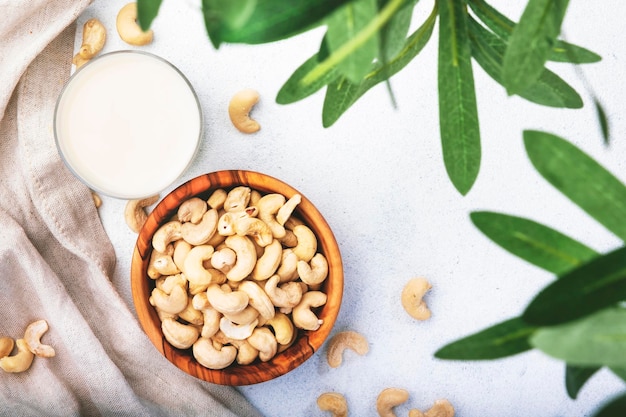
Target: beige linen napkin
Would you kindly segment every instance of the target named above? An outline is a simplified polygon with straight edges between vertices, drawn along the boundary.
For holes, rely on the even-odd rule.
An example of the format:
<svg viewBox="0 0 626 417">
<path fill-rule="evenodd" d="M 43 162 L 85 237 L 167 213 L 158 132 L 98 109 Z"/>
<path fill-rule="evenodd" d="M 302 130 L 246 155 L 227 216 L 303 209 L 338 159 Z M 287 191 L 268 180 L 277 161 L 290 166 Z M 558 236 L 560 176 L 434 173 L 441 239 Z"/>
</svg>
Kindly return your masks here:
<svg viewBox="0 0 626 417">
<path fill-rule="evenodd" d="M 34 320 L 46 319 L 51 327 L 42 340 L 56 349 L 56 356 L 48 359 L 36 357 L 29 371 L 13 374 L 0 372 L 0 415 L 23 416 L 117 415 L 122 416 L 261 416 L 235 389 L 209 384 L 184 374 L 160 355 L 145 336 L 134 316 L 110 281 L 115 263 L 114 250 L 101 224 L 89 190 L 71 175 L 57 155 L 52 129 L 52 119 L 56 98 L 69 75 L 75 29 L 74 20 L 87 5 L 88 0 L 28 1 L 0 1 L 0 208 L 0 336 L 22 337 L 25 327 Z"/>
</svg>

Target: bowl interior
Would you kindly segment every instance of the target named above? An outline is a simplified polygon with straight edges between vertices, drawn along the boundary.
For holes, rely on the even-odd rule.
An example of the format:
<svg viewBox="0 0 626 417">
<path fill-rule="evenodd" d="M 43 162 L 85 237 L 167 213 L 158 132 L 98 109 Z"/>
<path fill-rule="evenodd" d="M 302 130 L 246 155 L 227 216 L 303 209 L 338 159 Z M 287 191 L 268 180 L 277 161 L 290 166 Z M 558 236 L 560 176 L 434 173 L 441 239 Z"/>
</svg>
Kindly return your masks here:
<svg viewBox="0 0 626 417">
<path fill-rule="evenodd" d="M 273 177 L 251 171 L 231 170 L 209 173 L 192 179 L 168 194 L 153 210 L 139 234 L 133 255 L 131 267 L 131 287 L 133 299 L 140 324 L 155 347 L 171 362 L 186 373 L 209 382 L 225 385 L 247 385 L 266 381 L 287 373 L 300 365 L 315 353 L 328 337 L 338 315 L 343 291 L 343 268 L 338 245 L 330 228 L 321 214 L 307 198 L 289 185 Z M 152 250 L 151 239 L 156 230 L 173 216 L 182 202 L 194 196 L 206 198 L 217 188 L 229 189 L 239 185 L 248 186 L 262 193 L 281 193 L 288 199 L 295 194 L 301 194 L 302 200 L 293 214 L 302 220 L 316 234 L 318 241 L 318 252 L 322 252 L 328 261 L 329 272 L 321 290 L 327 294 L 327 302 L 318 312 L 318 317 L 324 321 L 317 331 L 299 331 L 298 337 L 294 344 L 267 362 L 256 361 L 249 365 L 240 365 L 234 364 L 222 370 L 211 370 L 199 364 L 194 358 L 190 349 L 183 350 L 175 348 L 166 341 L 161 330 L 161 323 L 155 310 L 148 300 L 156 282 L 148 277 L 147 270 Z"/>
</svg>

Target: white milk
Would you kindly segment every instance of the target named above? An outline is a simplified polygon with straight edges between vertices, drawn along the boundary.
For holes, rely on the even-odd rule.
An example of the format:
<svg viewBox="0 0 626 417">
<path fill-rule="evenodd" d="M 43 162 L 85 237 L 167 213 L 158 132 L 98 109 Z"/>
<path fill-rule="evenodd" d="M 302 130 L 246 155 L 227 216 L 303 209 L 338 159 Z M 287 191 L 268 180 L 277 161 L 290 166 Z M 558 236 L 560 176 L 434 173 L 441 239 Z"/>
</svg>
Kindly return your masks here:
<svg viewBox="0 0 626 417">
<path fill-rule="evenodd" d="M 197 97 L 185 77 L 169 63 L 151 54 L 128 51 L 122 51 L 103 55 L 95 59 L 77 71 L 71 78 L 58 101 L 55 117 L 55 132 L 58 148 L 65 162 L 75 175 L 96 191 L 115 197 L 129 199 L 145 197 L 161 192 L 179 178 L 194 157 L 201 135 L 201 113 Z"/>
</svg>

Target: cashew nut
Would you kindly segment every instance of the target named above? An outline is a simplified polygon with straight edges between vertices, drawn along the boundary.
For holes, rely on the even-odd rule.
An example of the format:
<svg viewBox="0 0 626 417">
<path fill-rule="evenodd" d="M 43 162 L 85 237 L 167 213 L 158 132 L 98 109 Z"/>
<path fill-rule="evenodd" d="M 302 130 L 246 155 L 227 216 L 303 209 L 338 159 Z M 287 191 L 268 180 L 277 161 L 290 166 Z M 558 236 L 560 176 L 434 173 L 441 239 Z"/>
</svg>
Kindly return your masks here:
<svg viewBox="0 0 626 417">
<path fill-rule="evenodd" d="M 397 417 L 393 410 L 393 408 L 408 401 L 409 395 L 408 391 L 398 388 L 387 388 L 382 391 L 377 398 L 376 406 L 380 417 Z"/>
<path fill-rule="evenodd" d="M 307 330 L 316 330 L 323 324 L 323 320 L 318 318 L 311 310 L 312 307 L 318 307 L 324 305 L 326 302 L 327 298 L 326 294 L 320 291 L 309 291 L 303 295 L 301 301 L 297 306 L 293 308 L 292 316 L 295 326 Z"/>
<path fill-rule="evenodd" d="M 266 281 L 265 286 L 265 291 L 268 296 L 274 305 L 275 306 L 281 308 L 293 308 L 299 304 L 302 298 L 303 293 L 300 283 L 291 281 L 278 287 L 281 278 L 277 275 L 275 275 Z"/>
<path fill-rule="evenodd" d="M 413 278 L 406 283 L 401 295 L 401 302 L 403 307 L 410 316 L 418 320 L 426 320 L 431 317 L 431 313 L 423 299 L 424 295 L 432 286 L 425 278 Z"/>
<path fill-rule="evenodd" d="M 287 220 L 288 220 L 298 204 L 300 204 L 302 198 L 300 194 L 295 194 L 281 206 L 276 215 L 276 220 L 280 225 L 284 226 Z"/>
<path fill-rule="evenodd" d="M 159 288 L 154 288 L 149 299 L 150 304 L 166 313 L 173 314 L 178 314 L 186 308 L 188 301 L 188 297 L 185 289 L 181 286 L 174 286 L 170 294 L 167 294 Z"/>
<path fill-rule="evenodd" d="M 236 253 L 231 249 L 225 246 L 225 248 L 215 251 L 211 258 L 211 265 L 216 269 L 226 273 L 232 268 L 236 261 Z"/>
<path fill-rule="evenodd" d="M 332 413 L 332 417 L 347 417 L 348 413 L 348 409 L 347 402 L 344 396 L 338 393 L 334 392 L 328 392 L 322 394 L 318 397 L 317 402 L 319 408 L 324 411 L 328 411 Z"/>
<path fill-rule="evenodd" d="M 223 315 L 232 322 L 238 324 L 242 324 L 249 323 L 255 320 L 259 315 L 259 311 L 250 305 L 249 305 L 241 311 L 236 313 L 227 313 Z"/>
<path fill-rule="evenodd" d="M 173 346 L 180 349 L 186 349 L 190 347 L 198 340 L 200 332 L 195 326 L 183 324 L 171 318 L 167 318 L 162 321 L 161 326 L 164 336 L 169 343 Z"/>
<path fill-rule="evenodd" d="M 359 333 L 354 331 L 344 331 L 339 333 L 338 333 L 329 341 L 327 353 L 327 362 L 332 368 L 336 368 L 341 365 L 343 357 L 343 353 L 345 349 L 350 349 L 360 355 L 365 355 L 369 351 L 369 347 L 367 339 Z"/>
<path fill-rule="evenodd" d="M 259 358 L 262 362 L 266 362 L 273 358 L 276 355 L 278 346 L 274 335 L 267 327 L 256 327 L 252 334 L 247 340 L 253 347 L 259 351 Z"/>
<path fill-rule="evenodd" d="M 247 277 L 251 273 L 255 266 L 257 259 L 256 250 L 252 241 L 245 236 L 234 235 L 226 238 L 225 242 L 226 246 L 236 252 L 236 262 L 226 275 L 228 280 L 235 281 L 240 281 Z"/>
<path fill-rule="evenodd" d="M 236 324 L 232 322 L 226 317 L 221 317 L 219 328 L 228 338 L 236 340 L 244 340 L 248 338 L 252 333 L 258 324 L 258 318 L 249 323 L 241 324 Z"/>
<path fill-rule="evenodd" d="M 73 58 L 73 63 L 79 68 L 100 52 L 103 48 L 106 41 L 106 29 L 102 23 L 96 18 L 91 18 L 85 22 L 83 27 L 82 44 L 77 54 Z"/>
<path fill-rule="evenodd" d="M 317 240 L 314 234 L 310 228 L 305 225 L 298 225 L 293 228 L 293 234 L 297 237 L 298 241 L 297 245 L 293 249 L 292 247 L 293 252 L 297 255 L 298 259 L 308 262 L 312 259 L 315 254 L 317 250 Z"/>
<path fill-rule="evenodd" d="M 188 304 L 187 304 L 186 308 L 181 311 L 178 315 L 179 318 L 192 325 L 198 326 L 202 326 L 204 322 L 204 319 L 202 311 L 195 309 L 193 305 L 193 297 L 189 296 Z"/>
<path fill-rule="evenodd" d="M 265 248 L 262 256 L 258 258 L 257 262 L 252 272 L 252 279 L 259 281 L 265 280 L 272 276 L 276 271 L 281 261 L 283 251 L 281 243 L 278 240 L 274 239 L 271 244 L 267 245 Z"/>
<path fill-rule="evenodd" d="M 166 223 L 157 229 L 153 236 L 152 241 L 152 245 L 155 250 L 164 254 L 167 250 L 167 246 L 171 243 L 182 238 L 181 229 L 182 224 L 178 221 L 173 220 Z"/>
<path fill-rule="evenodd" d="M 279 239 L 285 236 L 285 228 L 276 219 L 276 215 L 279 210 L 285 203 L 285 198 L 282 194 L 272 193 L 273 194 L 268 194 L 262 197 L 257 204 L 259 212 L 258 216 L 270 229 L 274 237 Z"/>
<path fill-rule="evenodd" d="M 184 288 L 187 286 L 187 280 L 183 274 L 177 274 L 159 278 L 156 281 L 156 287 L 160 289 L 167 294 L 170 294 L 175 286 L 180 286 Z"/>
<path fill-rule="evenodd" d="M 278 344 L 283 345 L 287 345 L 293 341 L 295 330 L 293 323 L 289 317 L 286 314 L 278 312 L 275 316 L 267 321 L 266 325 L 272 328 L 274 333 Z"/>
<path fill-rule="evenodd" d="M 211 340 L 207 338 L 201 337 L 193 344 L 192 351 L 194 356 L 200 364 L 210 369 L 224 369 L 234 362 L 237 355 L 237 348 L 233 346 L 223 346 L 220 350 L 216 349 Z"/>
<path fill-rule="evenodd" d="M 269 297 L 261 287 L 256 282 L 246 280 L 241 282 L 238 288 L 239 290 L 247 294 L 249 299 L 249 305 L 256 309 L 263 318 L 270 319 L 275 316 L 275 309 L 273 304 Z"/>
<path fill-rule="evenodd" d="M 153 251 L 154 257 L 151 257 L 150 267 L 161 275 L 173 275 L 177 274 L 181 272 L 171 256 Z"/>
<path fill-rule="evenodd" d="M 153 31 L 148 29 L 145 33 L 137 23 L 137 5 L 135 2 L 131 2 L 122 7 L 117 16 L 116 23 L 116 27 L 119 35 L 122 40 L 131 45 L 138 46 L 146 45 L 152 42 L 153 38 Z"/>
<path fill-rule="evenodd" d="M 413 409 L 409 411 L 409 417 L 454 417 L 455 413 L 454 407 L 452 405 L 448 400 L 444 399 L 440 399 L 435 401 L 433 406 L 429 410 L 424 413 L 417 409 Z"/>
<path fill-rule="evenodd" d="M 283 252 L 281 262 L 276 272 L 276 273 L 280 278 L 280 282 L 285 282 L 294 280 L 298 277 L 297 266 L 298 258 L 292 249 L 284 249 Z"/>
<path fill-rule="evenodd" d="M 238 351 L 237 355 L 236 360 L 239 365 L 247 365 L 253 362 L 259 355 L 259 351 L 255 348 L 246 340 L 238 341 L 235 340 L 230 343 L 237 347 Z"/>
<path fill-rule="evenodd" d="M 184 261 L 184 268 L 186 276 L 189 282 L 200 286 L 212 283 L 212 274 L 203 266 L 203 262 L 210 259 L 214 251 L 213 247 L 209 245 L 200 245 L 192 248 L 187 255 Z"/>
<path fill-rule="evenodd" d="M 201 331 L 201 336 L 207 338 L 214 336 L 220 329 L 220 325 L 221 313 L 211 307 L 209 307 L 202 310 L 204 322 Z"/>
<path fill-rule="evenodd" d="M 225 292 L 218 284 L 210 284 L 206 291 L 208 300 L 212 307 L 224 314 L 232 314 L 240 312 L 245 309 L 248 304 L 249 299 L 247 294 L 242 291 Z"/>
<path fill-rule="evenodd" d="M 226 212 L 233 212 L 244 211 L 247 206 L 250 199 L 251 191 L 249 187 L 242 186 L 238 186 L 229 191 L 223 204 L 223 207 Z"/>
<path fill-rule="evenodd" d="M 172 256 L 174 262 L 180 271 L 184 272 L 184 262 L 192 247 L 189 243 L 181 239 L 174 242 L 174 250 Z"/>
<path fill-rule="evenodd" d="M 271 229 L 265 222 L 260 219 L 253 217 L 244 216 L 236 219 L 233 224 L 233 229 L 237 235 L 244 236 L 250 236 L 260 247 L 264 247 L 268 245 L 273 241 L 273 237 Z"/>
<path fill-rule="evenodd" d="M 159 198 L 159 195 L 155 195 L 144 199 L 130 200 L 126 203 L 124 214 L 126 223 L 133 232 L 138 233 L 146 222 L 148 215 L 145 210 L 145 208 L 157 202 Z"/>
<path fill-rule="evenodd" d="M 312 258 L 309 263 L 303 260 L 298 261 L 297 266 L 298 275 L 299 275 L 302 281 L 311 286 L 320 284 L 327 278 L 328 272 L 328 263 L 323 254 L 317 253 Z"/>
<path fill-rule="evenodd" d="M 181 204 L 177 212 L 178 220 L 182 223 L 186 222 L 190 222 L 196 224 L 202 220 L 203 216 L 208 210 L 207 203 L 203 200 L 197 197 L 192 197 Z"/>
<path fill-rule="evenodd" d="M 10 355 L 14 347 L 14 341 L 12 338 L 8 337 L 1 337 L 0 340 L 0 358 Z"/>
<path fill-rule="evenodd" d="M 49 329 L 47 321 L 42 319 L 43 320 L 38 320 L 29 324 L 25 330 L 24 339 L 31 353 L 39 357 L 51 358 L 55 356 L 55 351 L 52 346 L 41 343 L 41 338 Z"/>
<path fill-rule="evenodd" d="M 207 203 L 209 207 L 215 209 L 219 210 L 219 209 L 223 208 L 225 201 L 226 201 L 227 193 L 224 189 L 216 189 L 207 200 Z"/>
<path fill-rule="evenodd" d="M 102 203 L 102 199 L 101 198 L 97 193 L 92 191 L 91 193 L 94 204 L 96 208 L 97 208 L 101 207 Z"/>
<path fill-rule="evenodd" d="M 24 339 L 17 339 L 15 343 L 19 352 L 12 356 L 7 356 L 0 358 L 0 366 L 5 372 L 16 373 L 25 371 L 30 368 L 31 365 L 35 356 L 29 349 L 28 345 Z"/>
<path fill-rule="evenodd" d="M 218 212 L 214 208 L 205 212 L 201 218 L 201 220 L 197 225 L 192 222 L 186 222 L 181 224 L 181 235 L 183 239 L 192 245 L 202 245 L 209 241 L 215 232 L 217 227 L 218 219 Z"/>
<path fill-rule="evenodd" d="M 252 119 L 249 114 L 252 108 L 259 100 L 259 93 L 252 89 L 245 89 L 236 93 L 232 98 L 229 104 L 228 110 L 230 119 L 233 124 L 240 132 L 249 134 L 256 132 L 261 129 L 259 123 Z"/>
</svg>

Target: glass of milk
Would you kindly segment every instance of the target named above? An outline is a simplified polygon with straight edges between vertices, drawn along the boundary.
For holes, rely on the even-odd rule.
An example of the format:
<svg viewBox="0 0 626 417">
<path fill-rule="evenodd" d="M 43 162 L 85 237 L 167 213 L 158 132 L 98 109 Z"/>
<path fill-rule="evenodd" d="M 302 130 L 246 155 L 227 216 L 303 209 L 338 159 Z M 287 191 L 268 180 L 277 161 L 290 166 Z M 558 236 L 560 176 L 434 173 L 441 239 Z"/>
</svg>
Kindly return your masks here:
<svg viewBox="0 0 626 417">
<path fill-rule="evenodd" d="M 157 194 L 175 182 L 191 163 L 198 149 L 202 134 L 202 116 L 199 101 L 191 85 L 184 75 L 168 61 L 149 53 L 134 51 L 119 51 L 101 55 L 83 66 L 70 77 L 57 102 L 54 118 L 54 131 L 57 148 L 67 167 L 91 189 L 108 196 L 124 199 L 137 199 Z"/>
</svg>

